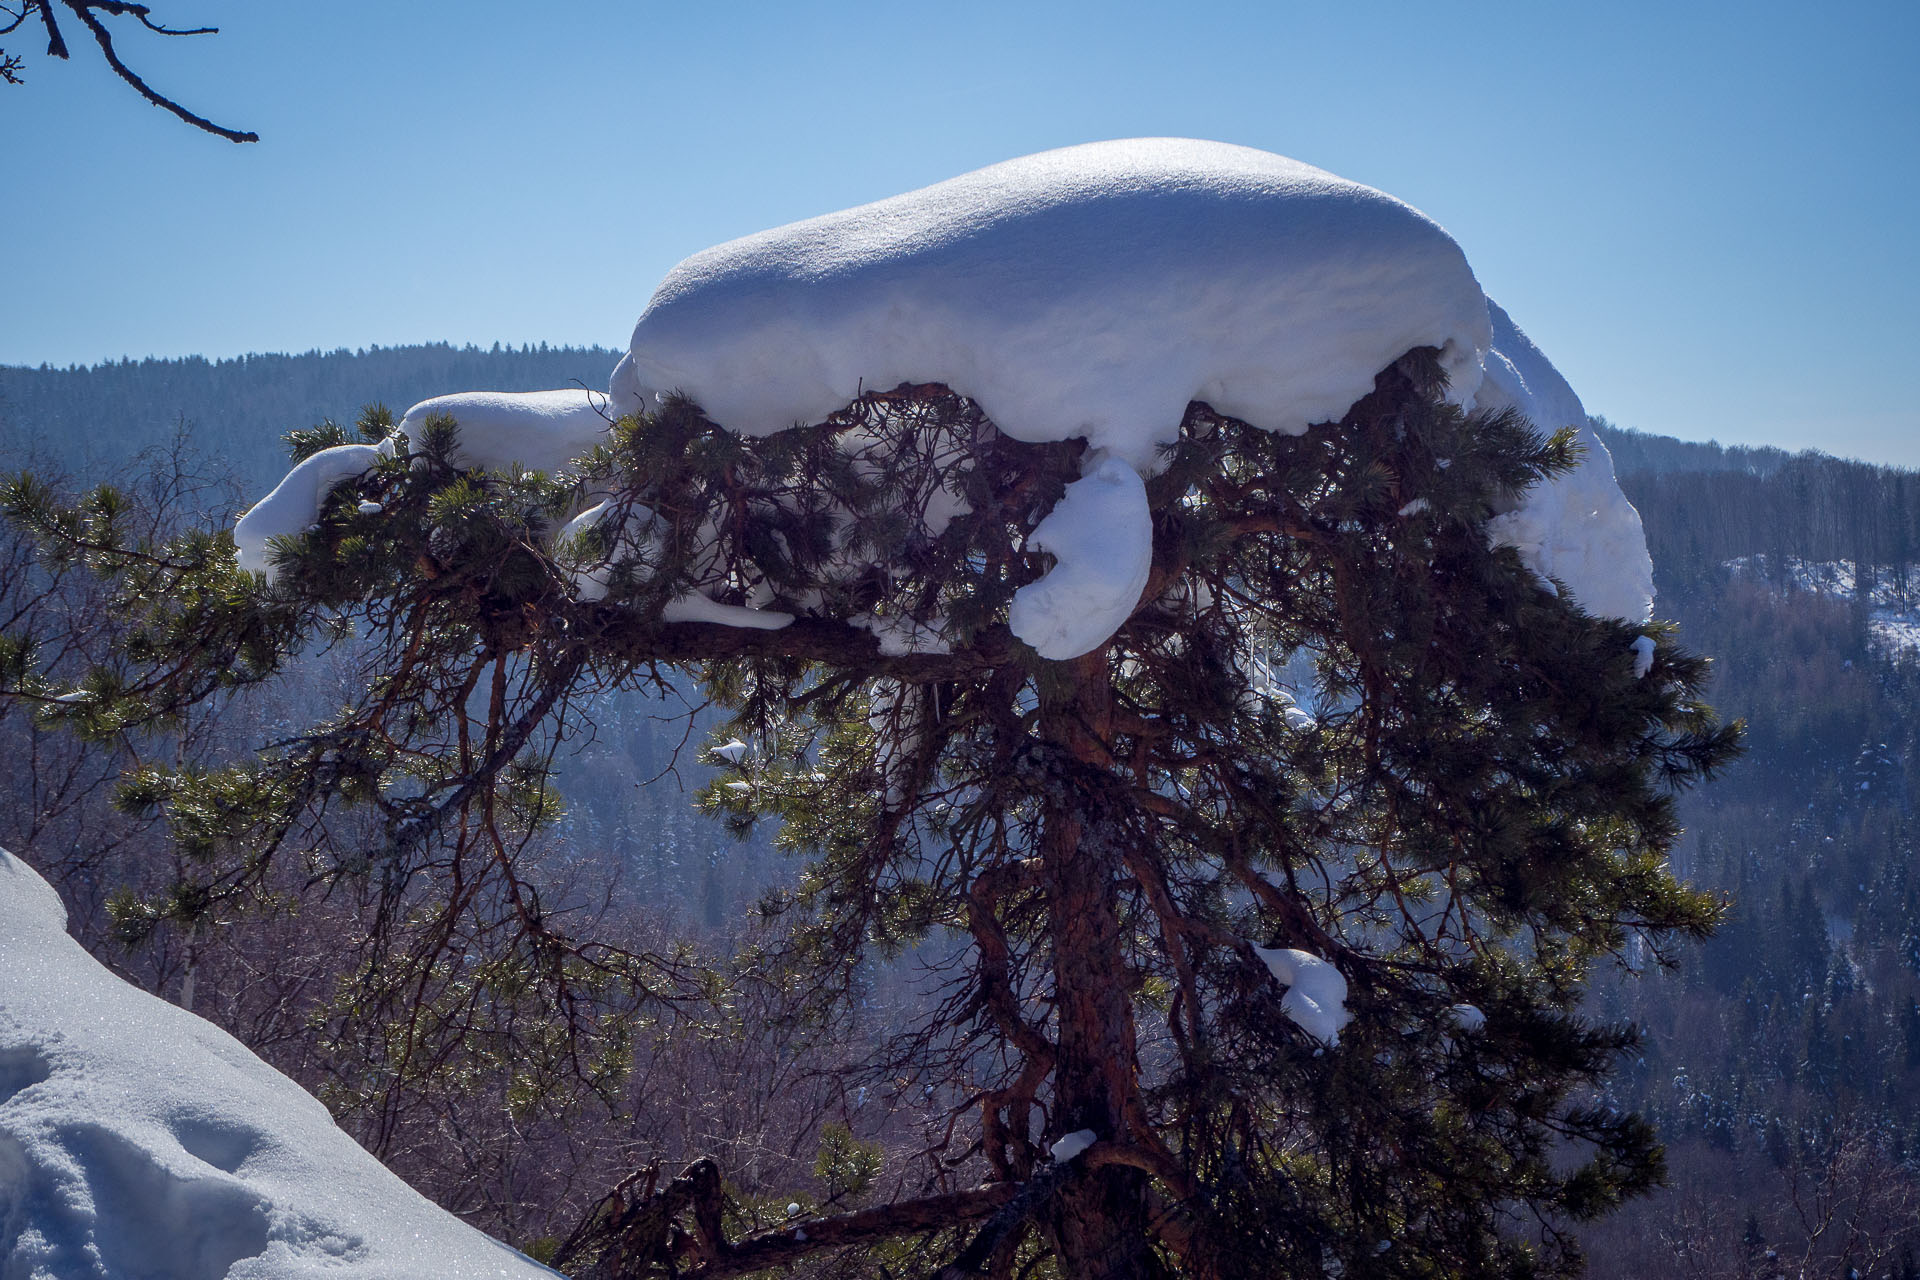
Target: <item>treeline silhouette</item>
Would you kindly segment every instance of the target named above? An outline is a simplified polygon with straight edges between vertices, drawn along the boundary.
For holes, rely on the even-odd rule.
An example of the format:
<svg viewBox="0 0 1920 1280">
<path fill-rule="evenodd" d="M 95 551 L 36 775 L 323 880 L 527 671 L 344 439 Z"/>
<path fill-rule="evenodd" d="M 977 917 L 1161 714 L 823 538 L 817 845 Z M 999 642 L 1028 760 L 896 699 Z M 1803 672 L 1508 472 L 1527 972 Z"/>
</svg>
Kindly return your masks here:
<svg viewBox="0 0 1920 1280">
<path fill-rule="evenodd" d="M 79 474 L 105 474 L 134 453 L 166 441 L 183 423 L 190 424 L 196 449 L 227 460 L 249 493 L 264 491 L 284 473 L 285 455 L 279 435 L 327 419 L 350 424 L 365 404 L 382 403 L 398 412 L 430 396 L 475 389 L 522 391 L 581 385 L 603 390 L 619 353 L 601 348 L 534 346 L 479 348 L 438 343 L 297 354 L 254 354 L 225 359 L 141 359 L 67 368 L 0 366 L 0 454 L 43 457 Z"/>
<path fill-rule="evenodd" d="M 1675 441 L 1603 425 L 1600 433 L 1615 457 L 1616 471 L 1632 500 L 1647 514 L 1650 551 L 1672 581 L 1692 581 L 1737 557 L 1764 556 L 1764 570 L 1783 585 L 1792 574 L 1792 561 L 1846 562 L 1866 585 L 1886 582 L 1905 595 L 1910 564 L 1920 555 L 1920 477 L 1911 471 L 1836 458 L 1812 451 L 1792 455 L 1776 449 L 1748 449 Z"/>
</svg>

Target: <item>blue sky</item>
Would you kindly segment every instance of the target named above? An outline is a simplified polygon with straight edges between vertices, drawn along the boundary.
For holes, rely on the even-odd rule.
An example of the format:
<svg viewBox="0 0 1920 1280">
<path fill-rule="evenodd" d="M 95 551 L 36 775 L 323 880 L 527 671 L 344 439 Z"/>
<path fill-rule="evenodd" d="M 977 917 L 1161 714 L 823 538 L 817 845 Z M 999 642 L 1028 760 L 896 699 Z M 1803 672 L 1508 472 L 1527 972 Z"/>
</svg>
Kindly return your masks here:
<svg viewBox="0 0 1920 1280">
<path fill-rule="evenodd" d="M 1919 3 L 1348 3 L 1129 4 L 687 3 L 583 0 L 545 6 L 473 0 L 164 0 L 168 20 L 221 25 L 220 36 L 166 41 L 127 31 L 122 51 L 155 85 L 222 123 L 257 130 L 264 141 L 242 148 L 190 130 L 114 81 L 75 32 L 72 64 L 50 63 L 23 29 L 3 43 L 28 58 L 26 86 L 0 89 L 6 140 L 0 364 L 327 348 L 435 340 L 622 344 L 655 283 L 676 260 L 715 241 L 898 192 L 1033 150 L 1104 138 L 1160 134 L 1216 138 L 1284 153 L 1392 192 L 1434 216 L 1461 241 L 1483 284 L 1565 371 L 1592 411 L 1644 430 L 1920 464 L 1920 416 L 1910 384 L 1920 341 L 1920 75 Z"/>
</svg>

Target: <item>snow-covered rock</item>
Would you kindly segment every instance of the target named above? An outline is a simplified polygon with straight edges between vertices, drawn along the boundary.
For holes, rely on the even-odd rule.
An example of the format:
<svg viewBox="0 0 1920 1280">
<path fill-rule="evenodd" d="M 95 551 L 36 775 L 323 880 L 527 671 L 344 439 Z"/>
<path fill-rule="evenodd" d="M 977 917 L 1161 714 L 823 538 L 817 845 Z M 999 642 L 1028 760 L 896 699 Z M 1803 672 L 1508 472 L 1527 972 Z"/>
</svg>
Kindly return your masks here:
<svg viewBox="0 0 1920 1280">
<path fill-rule="evenodd" d="M 1264 963 L 1275 980 L 1288 988 L 1281 1004 L 1282 1012 L 1311 1037 L 1330 1049 L 1338 1046 L 1340 1032 L 1352 1018 L 1344 1003 L 1348 993 L 1346 980 L 1336 967 L 1322 957 L 1300 949 L 1253 946 L 1253 950 Z"/>
<path fill-rule="evenodd" d="M 525 1280 L 556 1275 L 441 1210 L 388 1171 L 335 1126 L 322 1104 L 216 1027 L 115 977 L 65 934 L 65 910 L 50 885 L 12 855 L 0 850 L 0 1275 L 12 1280 L 297 1280 L 434 1280 L 491 1277 Z"/>
</svg>

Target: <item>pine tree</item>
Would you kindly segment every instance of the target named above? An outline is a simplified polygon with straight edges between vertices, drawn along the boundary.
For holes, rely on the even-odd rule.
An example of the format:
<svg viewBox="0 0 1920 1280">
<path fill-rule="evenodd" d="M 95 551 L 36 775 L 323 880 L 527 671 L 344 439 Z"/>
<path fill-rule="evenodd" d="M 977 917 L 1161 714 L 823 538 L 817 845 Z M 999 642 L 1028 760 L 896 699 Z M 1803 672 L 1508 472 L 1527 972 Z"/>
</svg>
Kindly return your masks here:
<svg viewBox="0 0 1920 1280">
<path fill-rule="evenodd" d="M 603 1063 L 618 1057 L 619 1035 L 579 1012 L 610 982 L 659 1002 L 706 990 L 682 965 L 571 935 L 515 867 L 521 840 L 554 816 L 553 763 L 588 694 L 696 672 L 744 745 L 701 801 L 741 831 L 769 822 L 806 866 L 797 889 L 771 904 L 788 941 L 765 962 L 802 992 L 816 1028 L 858 999 L 874 962 L 933 939 L 958 945 L 962 967 L 886 1063 L 892 1077 L 949 1108 L 948 1138 L 890 1203 L 747 1232 L 713 1162 L 612 1194 L 559 1253 L 575 1274 L 727 1277 L 843 1250 L 886 1250 L 893 1273 L 1242 1277 L 1560 1274 L 1578 1264 L 1568 1227 L 1656 1184 L 1662 1164 L 1648 1124 L 1596 1101 L 1632 1030 L 1582 1016 L 1584 975 L 1630 943 L 1707 933 L 1719 908 L 1669 873 L 1674 794 L 1728 760 L 1737 737 L 1698 700 L 1706 668 L 1663 632 L 1651 674 L 1634 677 L 1634 626 L 1588 615 L 1484 537 L 1495 506 L 1575 462 L 1569 436 L 1544 439 L 1514 413 L 1466 413 L 1448 402 L 1433 351 L 1400 359 L 1341 420 L 1296 437 L 1259 431 L 1195 403 L 1148 494 L 1154 515 L 1152 574 L 1131 617 L 1107 643 L 1070 661 L 1045 661 L 1009 631 L 1008 602 L 1047 565 L 1024 541 L 1080 471 L 1082 442 L 1024 443 L 1000 434 L 972 402 L 934 385 L 866 395 L 825 422 L 757 439 L 726 432 L 684 399 L 622 424 L 576 478 L 462 470 L 451 422 L 330 499 L 316 530 L 283 544 L 277 586 L 239 573 L 223 536 L 144 545 L 115 527 L 105 499 L 69 509 L 25 482 L 10 490 L 9 511 L 110 578 L 135 629 L 119 663 L 43 713 L 88 734 L 122 734 L 272 676 L 305 646 L 354 635 L 369 653 L 365 695 L 326 723 L 217 771 L 145 767 L 126 781 L 125 802 L 166 813 L 191 873 L 162 900 L 122 904 L 128 932 L 242 907 L 296 859 L 315 888 L 343 880 L 382 887 L 396 932 L 430 921 L 402 972 L 423 982 L 463 937 Z M 793 613 L 779 630 L 663 618 L 695 591 L 713 603 Z M 553 536 L 589 492 L 609 497 L 595 530 L 569 542 Z M 1093 1144 L 1056 1161 L 1054 1144 L 1084 1130 Z M 570 586 L 588 573 L 607 586 L 601 600 Z M 337 431 L 298 439 L 307 452 L 345 439 Z M 924 515 L 943 492 L 951 521 Z"/>
</svg>

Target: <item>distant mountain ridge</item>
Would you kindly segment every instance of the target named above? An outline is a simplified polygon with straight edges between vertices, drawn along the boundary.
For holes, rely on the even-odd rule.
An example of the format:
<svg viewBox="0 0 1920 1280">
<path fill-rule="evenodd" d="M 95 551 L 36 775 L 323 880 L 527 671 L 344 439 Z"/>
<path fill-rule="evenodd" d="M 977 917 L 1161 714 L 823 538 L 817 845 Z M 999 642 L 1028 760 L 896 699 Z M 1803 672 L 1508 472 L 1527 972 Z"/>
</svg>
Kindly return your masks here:
<svg viewBox="0 0 1920 1280">
<path fill-rule="evenodd" d="M 1716 441 L 1686 441 L 1618 426 L 1597 415 L 1588 420 L 1611 453 L 1617 475 L 1635 471 L 1672 472 L 1741 472 L 1761 476 L 1771 475 L 1797 458 L 1825 458 L 1831 461 L 1846 461 L 1809 449 L 1797 454 L 1771 446 L 1723 445 Z"/>
<path fill-rule="evenodd" d="M 382 403 L 398 411 L 431 396 L 473 389 L 521 391 L 581 385 L 602 389 L 620 353 L 606 348 L 534 346 L 486 348 L 437 343 L 296 354 L 253 354 L 227 359 L 140 359 L 65 368 L 0 366 L 0 464 L 15 465 L 30 457 L 52 460 L 81 477 L 105 476 L 142 450 L 167 442 L 183 421 L 191 426 L 195 447 L 230 464 L 249 491 L 275 482 L 286 467 L 282 434 L 326 418 L 350 424 L 366 404 Z"/>
</svg>

